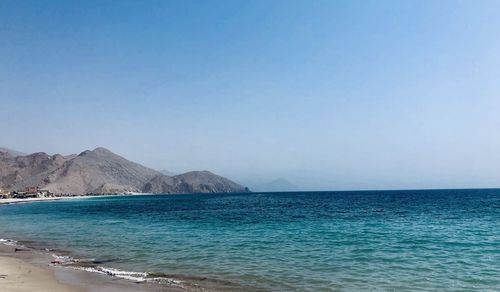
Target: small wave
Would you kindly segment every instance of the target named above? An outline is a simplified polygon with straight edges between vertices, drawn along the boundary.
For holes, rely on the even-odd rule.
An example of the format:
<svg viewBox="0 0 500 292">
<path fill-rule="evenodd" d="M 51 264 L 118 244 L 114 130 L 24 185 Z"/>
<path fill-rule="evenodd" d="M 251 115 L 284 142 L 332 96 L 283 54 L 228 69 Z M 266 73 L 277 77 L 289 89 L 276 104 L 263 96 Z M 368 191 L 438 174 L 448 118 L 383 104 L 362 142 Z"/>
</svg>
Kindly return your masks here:
<svg viewBox="0 0 500 292">
<path fill-rule="evenodd" d="M 54 261 L 51 263 L 54 265 L 66 267 L 89 272 L 102 274 L 114 277 L 128 280 L 136 282 L 152 282 L 185 288 L 182 281 L 178 280 L 154 273 L 125 271 L 113 268 L 95 265 L 95 263 L 104 261 L 97 261 L 94 259 L 77 259 L 67 256 L 52 254 Z"/>
<path fill-rule="evenodd" d="M 115 277 L 129 280 L 137 282 L 142 282 L 146 281 L 146 278 L 147 274 L 145 273 L 139 273 L 135 272 L 123 271 L 116 269 L 97 266 L 93 267 L 78 266 L 76 265 L 74 266 L 69 266 L 72 268 L 89 272 L 91 272 L 103 274 Z"/>
<path fill-rule="evenodd" d="M 58 263 L 60 264 L 71 263 L 75 261 L 74 259 L 68 256 L 59 255 L 55 254 L 52 254 L 52 256 L 54 259 L 55 260 L 51 263 Z"/>
<path fill-rule="evenodd" d="M 17 241 L 9 239 L 6 239 L 0 238 L 0 243 L 5 244 L 3 245 L 14 246 L 18 246 L 18 245 Z"/>
<path fill-rule="evenodd" d="M 181 281 L 175 279 L 163 277 L 156 277 L 152 276 L 148 273 L 144 272 L 137 272 L 125 271 L 117 269 L 107 267 L 97 266 L 93 267 L 75 266 L 71 266 L 71 268 L 82 270 L 89 272 L 104 274 L 110 276 L 128 280 L 136 282 L 153 282 L 175 286 L 182 288 L 184 288 Z"/>
</svg>

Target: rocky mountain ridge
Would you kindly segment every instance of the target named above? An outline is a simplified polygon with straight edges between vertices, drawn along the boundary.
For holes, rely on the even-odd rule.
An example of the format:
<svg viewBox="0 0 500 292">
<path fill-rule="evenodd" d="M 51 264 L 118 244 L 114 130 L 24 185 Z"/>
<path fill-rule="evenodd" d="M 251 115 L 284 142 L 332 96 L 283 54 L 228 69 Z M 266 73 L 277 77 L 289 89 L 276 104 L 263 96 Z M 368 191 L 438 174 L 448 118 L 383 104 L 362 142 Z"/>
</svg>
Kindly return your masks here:
<svg viewBox="0 0 500 292">
<path fill-rule="evenodd" d="M 57 194 L 70 194 L 74 195 L 93 194 L 142 193 L 168 194 L 181 193 L 245 192 L 249 192 L 248 189 L 225 178 L 214 174 L 208 171 L 196 171 L 170 176 L 128 160 L 104 148 L 100 147 L 91 151 L 87 150 L 77 155 L 64 156 L 59 154 L 51 155 L 42 152 L 25 155 L 16 155 L 12 153 L 0 150 L 0 189 L 13 191 L 23 190 L 27 187 L 36 187 L 46 189 Z"/>
</svg>

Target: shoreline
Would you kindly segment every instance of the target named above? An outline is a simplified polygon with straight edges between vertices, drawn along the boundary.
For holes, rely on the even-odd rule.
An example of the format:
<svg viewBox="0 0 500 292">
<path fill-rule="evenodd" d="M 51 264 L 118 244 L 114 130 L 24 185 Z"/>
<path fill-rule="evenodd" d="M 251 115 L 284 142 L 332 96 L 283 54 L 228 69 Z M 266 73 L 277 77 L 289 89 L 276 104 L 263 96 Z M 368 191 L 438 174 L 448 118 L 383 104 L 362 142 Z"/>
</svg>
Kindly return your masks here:
<svg viewBox="0 0 500 292">
<path fill-rule="evenodd" d="M 145 292 L 160 291 L 176 292 L 185 291 L 196 291 L 199 289 L 192 289 L 148 282 L 144 281 L 133 281 L 113 276 L 109 274 L 98 273 L 63 265 L 57 264 L 57 259 L 48 251 L 44 252 L 36 249 L 17 244 L 17 242 L 4 239 L 0 244 L 0 285 L 3 291 L 9 292 L 19 291 L 34 292 L 43 291 L 66 292 L 102 292 L 106 291 L 115 292 L 128 292 L 141 291 Z"/>
<path fill-rule="evenodd" d="M 119 194 L 101 195 L 82 195 L 68 196 L 52 197 L 30 198 L 16 198 L 0 199 L 0 205 L 5 204 L 14 204 L 22 203 L 39 202 L 50 201 L 69 200 L 74 199 L 97 198 L 105 197 L 120 196 L 134 196 L 149 195 L 153 195 L 150 193 L 127 193 L 123 194 Z"/>
<path fill-rule="evenodd" d="M 54 201 L 70 199 L 81 198 L 85 198 L 85 196 L 79 196 L 71 197 L 67 196 L 69 197 L 57 197 L 37 198 L 28 198 L 22 199 L 18 198 L 0 199 L 0 205 L 5 204 L 11 204 L 24 203 L 37 202 L 50 201 Z"/>
<path fill-rule="evenodd" d="M 30 242 L 26 245 L 16 240 L 0 238 L 0 286 L 7 292 L 23 291 L 30 292 L 46 291 L 63 292 L 144 292 L 162 291 L 169 292 L 204 291 L 217 292 L 266 291 L 259 288 L 247 286 L 241 286 L 233 282 L 217 279 L 211 279 L 201 276 L 170 274 L 159 272 L 137 272 L 125 271 L 98 265 L 94 260 L 73 258 L 65 252 L 38 246 L 34 242 Z"/>
</svg>

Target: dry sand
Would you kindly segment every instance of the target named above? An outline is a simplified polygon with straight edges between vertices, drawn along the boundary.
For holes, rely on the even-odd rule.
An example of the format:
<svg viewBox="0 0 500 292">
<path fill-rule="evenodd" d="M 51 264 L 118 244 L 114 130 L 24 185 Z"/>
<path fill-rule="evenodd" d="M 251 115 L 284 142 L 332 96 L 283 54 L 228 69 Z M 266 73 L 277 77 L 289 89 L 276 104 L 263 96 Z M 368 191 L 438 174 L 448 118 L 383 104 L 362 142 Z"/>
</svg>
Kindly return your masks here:
<svg viewBox="0 0 500 292">
<path fill-rule="evenodd" d="M 2 256 L 0 259 L 0 291 L 9 292 L 29 291 L 37 292 L 41 291 L 64 292 L 70 292 L 83 291 L 83 290 L 58 282 L 53 272 L 48 269 L 44 269 L 15 258 Z"/>
</svg>

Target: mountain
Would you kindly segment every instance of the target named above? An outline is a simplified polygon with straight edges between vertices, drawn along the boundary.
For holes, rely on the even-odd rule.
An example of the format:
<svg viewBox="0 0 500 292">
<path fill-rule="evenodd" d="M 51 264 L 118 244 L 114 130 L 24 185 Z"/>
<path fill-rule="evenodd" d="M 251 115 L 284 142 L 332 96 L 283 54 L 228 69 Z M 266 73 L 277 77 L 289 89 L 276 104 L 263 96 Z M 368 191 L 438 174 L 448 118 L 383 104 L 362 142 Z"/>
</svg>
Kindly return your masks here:
<svg viewBox="0 0 500 292">
<path fill-rule="evenodd" d="M 209 193 L 214 192 L 218 193 L 229 192 L 249 192 L 248 188 L 242 186 L 233 182 L 226 178 L 214 174 L 208 171 L 193 171 L 187 173 L 171 176 L 160 175 L 155 177 L 146 184 L 143 189 L 143 192 L 150 193 Z"/>
<path fill-rule="evenodd" d="M 51 156 L 45 153 L 41 152 L 23 156 L 14 156 L 7 152 L 0 151 L 0 188 L 10 190 L 19 190 L 29 186 L 36 186 L 41 185 L 51 172 L 59 168 L 67 161 L 73 157 L 70 156 L 55 155 Z"/>
<path fill-rule="evenodd" d="M 292 183 L 287 180 L 282 178 L 279 178 L 274 180 L 260 184 L 257 185 L 252 188 L 254 191 L 267 192 L 274 192 L 291 191 L 295 191 L 299 190 L 299 187 L 298 187 Z"/>
<path fill-rule="evenodd" d="M 143 189 L 144 192 L 163 193 L 207 193 L 214 192 L 218 193 L 231 192 L 248 192 L 248 189 L 228 179 L 214 174 L 208 171 L 192 171 L 180 175 L 170 176 L 161 175 L 154 178 L 145 185 Z"/>
<path fill-rule="evenodd" d="M 161 170 L 159 170 L 159 172 L 165 175 L 170 176 L 174 176 L 177 174 L 175 173 L 165 169 Z"/>
<path fill-rule="evenodd" d="M 167 176 L 157 171 L 128 160 L 104 148 L 97 148 L 92 151 L 88 150 L 76 155 L 63 156 L 58 154 L 52 156 L 42 152 L 23 156 L 15 156 L 5 151 L 0 151 L 0 188 L 10 190 L 22 190 L 27 187 L 37 187 L 49 190 L 57 194 L 106 194 L 131 192 L 166 193 L 195 193 L 218 192 L 243 192 L 247 189 L 225 178 L 206 171 L 189 173 L 173 176 Z"/>
<path fill-rule="evenodd" d="M 61 167 L 49 174 L 47 184 L 43 187 L 58 193 L 69 193 L 74 194 L 97 193 L 136 192 L 140 192 L 143 185 L 158 174 L 156 171 L 130 161 L 104 148 L 97 148 L 92 151 L 87 150 L 81 153 L 73 159 L 66 161 Z"/>
</svg>

